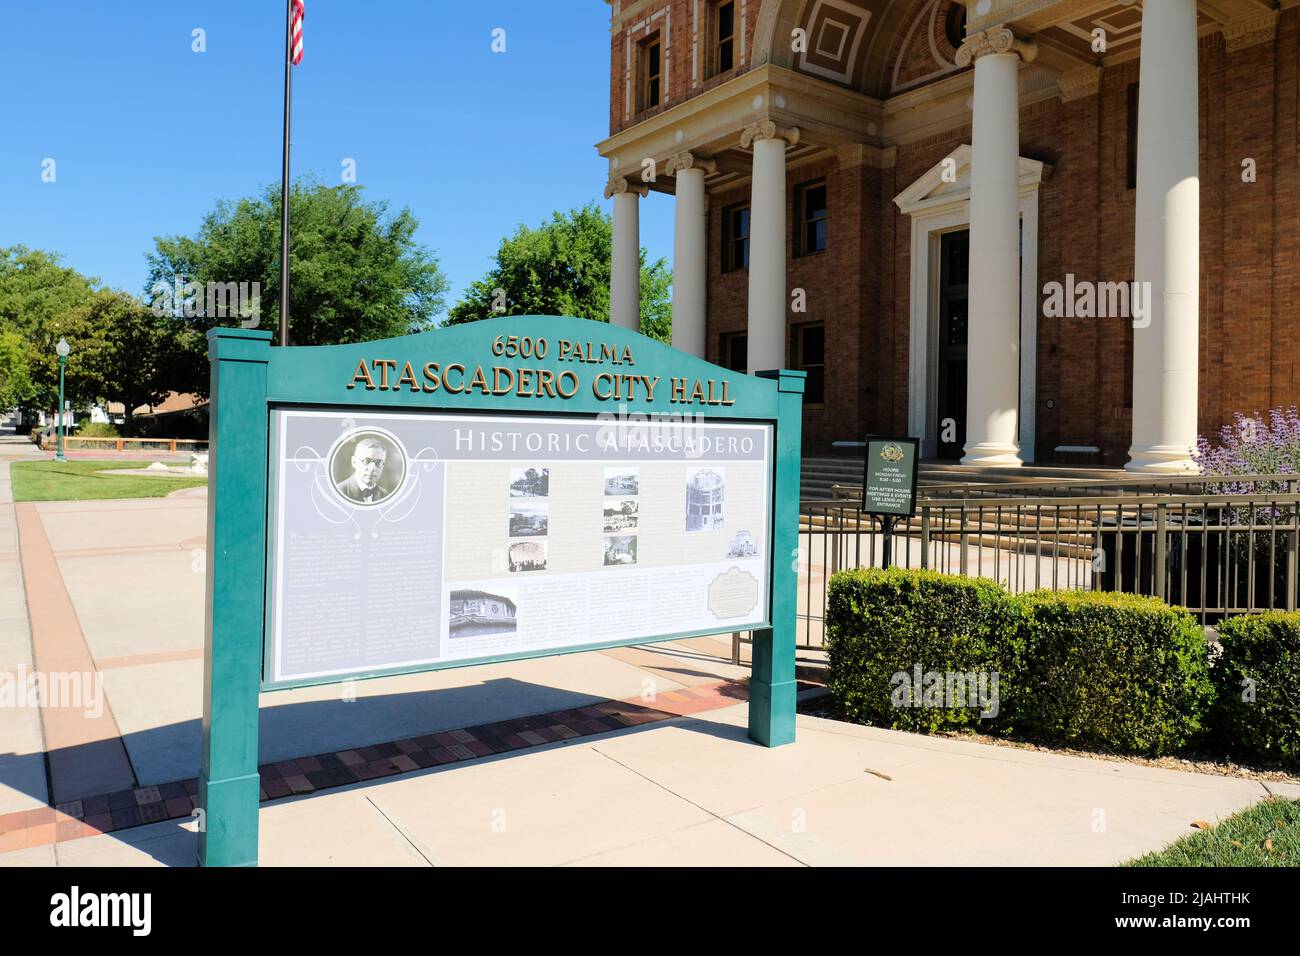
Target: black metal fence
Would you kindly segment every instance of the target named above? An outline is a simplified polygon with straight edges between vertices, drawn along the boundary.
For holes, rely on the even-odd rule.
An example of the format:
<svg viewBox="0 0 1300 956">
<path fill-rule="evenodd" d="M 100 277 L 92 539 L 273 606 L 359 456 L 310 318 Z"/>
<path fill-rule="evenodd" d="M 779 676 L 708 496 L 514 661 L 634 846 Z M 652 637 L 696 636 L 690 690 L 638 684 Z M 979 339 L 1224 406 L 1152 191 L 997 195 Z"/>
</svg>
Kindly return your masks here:
<svg viewBox="0 0 1300 956">
<path fill-rule="evenodd" d="M 1187 608 L 1209 625 L 1231 615 L 1298 607 L 1297 558 L 1300 547 L 1300 474 L 1212 478 L 1146 478 L 927 487 L 913 520 L 895 523 L 889 544 L 893 565 L 990 578 L 1017 593 L 1040 588 L 1106 590 L 1153 595 Z M 882 567 L 886 543 L 877 521 L 859 512 L 857 499 L 846 497 L 801 502 L 799 570 L 799 646 L 806 649 L 822 646 L 827 586 L 831 573 L 847 567 Z"/>
</svg>

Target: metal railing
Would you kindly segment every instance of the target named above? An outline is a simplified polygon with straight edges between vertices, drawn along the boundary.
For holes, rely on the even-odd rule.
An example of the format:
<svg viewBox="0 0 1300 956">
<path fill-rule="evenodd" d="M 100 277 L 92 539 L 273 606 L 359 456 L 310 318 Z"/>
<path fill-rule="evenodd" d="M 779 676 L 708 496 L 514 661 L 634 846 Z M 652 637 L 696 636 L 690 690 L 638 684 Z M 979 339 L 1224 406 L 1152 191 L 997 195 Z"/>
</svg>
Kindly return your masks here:
<svg viewBox="0 0 1300 956">
<path fill-rule="evenodd" d="M 1202 476 L 926 487 L 914 518 L 894 524 L 890 545 L 893 565 L 990 578 L 1016 593 L 1040 588 L 1106 590 L 1153 595 L 1189 609 L 1207 624 L 1229 616 L 1271 609 L 1296 610 L 1298 597 L 1297 560 L 1300 549 L 1300 474 L 1276 474 L 1211 478 Z M 827 584 L 834 571 L 855 567 L 881 567 L 885 543 L 877 521 L 859 512 L 855 499 L 801 501 L 799 568 L 799 647 L 816 648 L 823 644 Z"/>
</svg>

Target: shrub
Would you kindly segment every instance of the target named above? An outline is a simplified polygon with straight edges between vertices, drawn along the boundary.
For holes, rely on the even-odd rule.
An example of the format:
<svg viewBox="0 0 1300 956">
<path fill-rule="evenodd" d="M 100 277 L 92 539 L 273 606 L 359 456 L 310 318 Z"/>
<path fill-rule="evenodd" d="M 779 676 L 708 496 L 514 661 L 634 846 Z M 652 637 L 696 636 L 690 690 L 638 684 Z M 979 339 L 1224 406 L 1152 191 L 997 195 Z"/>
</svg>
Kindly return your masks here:
<svg viewBox="0 0 1300 956">
<path fill-rule="evenodd" d="M 1183 746 L 1201 734 L 1212 698 L 1207 646 L 1203 630 L 1189 612 L 1154 598 L 1122 593 L 1078 591 L 1036 591 L 1012 599 L 1022 612 L 1028 680 L 1013 702 L 1016 728 L 1032 738 L 1154 755 L 1163 754 Z"/>
<path fill-rule="evenodd" d="M 935 685 L 923 677 L 930 672 L 985 675 L 985 688 L 1002 709 L 1015 691 L 1020 658 L 1015 612 L 1002 588 L 992 581 L 895 568 L 890 570 L 858 569 L 836 573 L 830 581 L 826 620 L 830 691 L 841 713 L 850 720 L 899 729 L 927 732 L 981 723 L 980 707 L 914 706 L 929 702 L 921 693 Z M 923 686 L 914 686 L 920 674 Z"/>
<path fill-rule="evenodd" d="M 1218 740 L 1233 752 L 1277 760 L 1292 765 L 1300 765 L 1300 612 L 1276 612 L 1227 619 L 1218 627 L 1222 652 L 1216 659 L 1210 673 L 1216 690 L 1216 706 L 1213 722 Z"/>
<path fill-rule="evenodd" d="M 120 433 L 112 423 L 98 423 L 87 420 L 82 422 L 75 433 L 79 437 L 95 438 L 112 437 L 119 437 Z"/>
</svg>

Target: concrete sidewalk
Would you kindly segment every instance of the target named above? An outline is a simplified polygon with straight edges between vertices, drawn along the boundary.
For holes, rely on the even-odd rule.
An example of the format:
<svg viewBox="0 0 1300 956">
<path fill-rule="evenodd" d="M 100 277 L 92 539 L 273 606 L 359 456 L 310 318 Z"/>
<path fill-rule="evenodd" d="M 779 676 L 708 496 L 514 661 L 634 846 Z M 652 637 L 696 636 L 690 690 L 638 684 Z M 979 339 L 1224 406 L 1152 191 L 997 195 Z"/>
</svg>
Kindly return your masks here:
<svg viewBox="0 0 1300 956">
<path fill-rule="evenodd" d="M 1218 820 L 1268 796 L 1261 783 L 910 735 L 801 716 L 795 745 L 769 750 L 747 741 L 743 705 L 637 728 L 265 805 L 260 815 L 262 864 L 327 866 L 582 865 L 659 866 L 919 865 L 1106 865 L 1120 863 L 1191 832 L 1192 820 Z M 192 825 L 172 822 L 0 855 L 0 865 L 192 865 L 197 847 Z M 1300 787 L 1273 785 L 1275 792 L 1300 798 Z"/>
</svg>

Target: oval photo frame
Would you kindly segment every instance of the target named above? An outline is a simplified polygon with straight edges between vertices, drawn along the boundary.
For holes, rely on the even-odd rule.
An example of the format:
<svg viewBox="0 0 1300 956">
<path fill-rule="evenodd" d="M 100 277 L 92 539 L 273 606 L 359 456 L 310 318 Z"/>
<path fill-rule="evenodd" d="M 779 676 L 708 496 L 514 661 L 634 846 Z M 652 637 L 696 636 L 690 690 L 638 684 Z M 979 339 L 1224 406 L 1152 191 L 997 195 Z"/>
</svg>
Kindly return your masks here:
<svg viewBox="0 0 1300 956">
<path fill-rule="evenodd" d="M 390 501 L 399 492 L 405 482 L 408 470 L 408 457 L 402 442 L 391 432 L 380 427 L 364 426 L 347 431 L 335 442 L 328 455 L 328 466 L 331 485 L 341 500 L 354 507 L 365 508 L 375 507 Z M 376 490 L 368 501 L 364 496 L 367 490 L 364 483 L 368 473 L 357 467 L 355 451 L 360 444 L 374 441 L 386 450 L 384 466 L 375 481 Z"/>
</svg>

